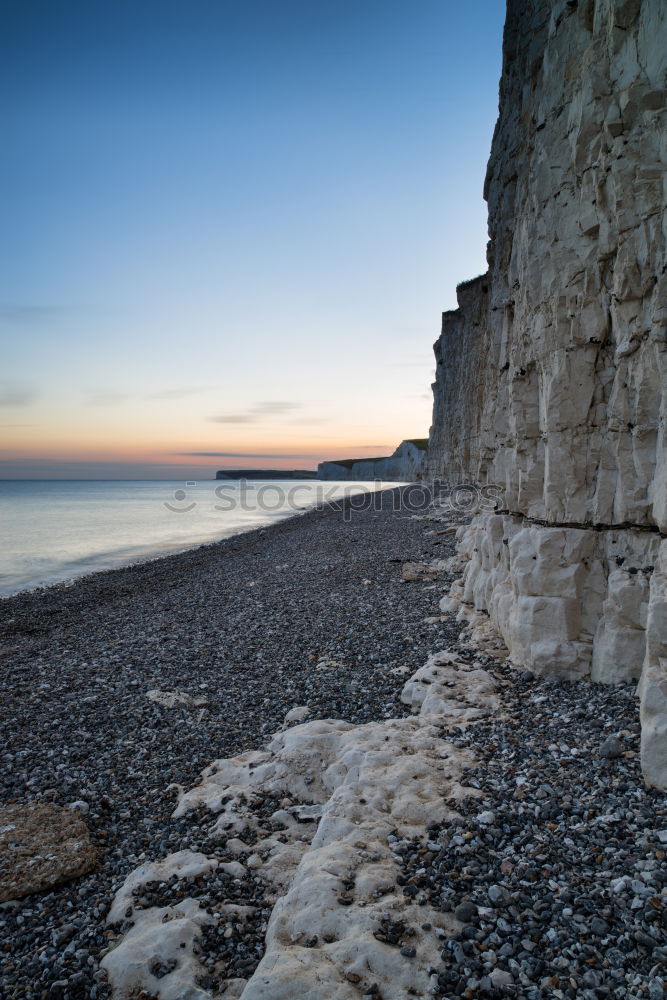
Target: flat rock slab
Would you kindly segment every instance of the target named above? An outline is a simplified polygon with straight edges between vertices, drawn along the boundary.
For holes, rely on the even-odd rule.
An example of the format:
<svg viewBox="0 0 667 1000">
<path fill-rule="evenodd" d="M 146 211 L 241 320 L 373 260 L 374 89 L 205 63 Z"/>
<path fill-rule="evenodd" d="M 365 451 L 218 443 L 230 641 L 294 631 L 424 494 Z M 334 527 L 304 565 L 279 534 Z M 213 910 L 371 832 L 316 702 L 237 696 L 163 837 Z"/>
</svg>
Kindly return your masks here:
<svg viewBox="0 0 667 1000">
<path fill-rule="evenodd" d="M 28 805 L 18 804 L 0 808 L 0 903 L 50 889 L 62 883 L 90 872 L 96 866 L 97 854 L 90 840 L 89 830 L 76 811 L 49 804 Z"/>
</svg>

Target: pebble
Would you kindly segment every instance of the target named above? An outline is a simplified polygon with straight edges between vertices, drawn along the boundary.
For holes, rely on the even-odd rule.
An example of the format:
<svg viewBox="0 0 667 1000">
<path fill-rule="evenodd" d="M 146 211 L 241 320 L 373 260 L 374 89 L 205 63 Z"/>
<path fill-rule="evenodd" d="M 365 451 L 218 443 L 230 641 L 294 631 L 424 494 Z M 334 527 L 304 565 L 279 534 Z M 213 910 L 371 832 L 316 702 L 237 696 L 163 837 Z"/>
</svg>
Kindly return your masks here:
<svg viewBox="0 0 667 1000">
<path fill-rule="evenodd" d="M 201 987 L 221 993 L 220 971 L 247 980 L 261 957 L 270 908 L 250 843 L 210 840 L 210 820 L 196 814 L 172 821 L 169 785 L 191 787 L 209 761 L 263 745 L 293 707 L 308 704 L 312 717 L 341 717 L 355 723 L 407 714 L 398 697 L 404 680 L 435 648 L 459 650 L 460 623 L 448 620 L 424 627 L 439 591 L 401 584 L 397 552 L 416 563 L 453 550 L 426 548 L 423 520 L 395 516 L 389 508 L 345 522 L 330 511 L 308 513 L 298 520 L 145 565 L 82 579 L 73 586 L 12 598 L 11 631 L 1 636 L 13 648 L 12 681 L 6 700 L 0 794 L 9 799 L 46 797 L 59 804 L 87 803 L 86 819 L 101 847 L 101 870 L 21 906 L 0 909 L 0 930 L 12 948 L 0 992 L 16 1000 L 107 1000 L 109 992 L 98 962 L 110 943 L 103 921 L 112 896 L 130 869 L 186 846 L 242 868 L 217 869 L 196 880 L 147 885 L 133 901 L 133 907 L 168 905 L 185 893 L 212 910 L 227 901 L 256 907 L 245 923 L 222 919 L 204 927 L 198 947 L 207 976 Z M 664 894 L 665 797 L 643 787 L 637 755 L 639 728 L 633 688 L 543 679 L 488 658 L 481 661 L 503 681 L 504 710 L 466 729 L 455 727 L 442 736 L 477 760 L 461 781 L 477 793 L 456 803 L 458 818 L 405 841 L 389 836 L 407 901 L 456 916 L 460 930 L 437 932 L 442 962 L 430 974 L 430 995 L 438 997 L 514 996 L 532 1000 L 664 1000 L 667 953 Z M 412 928 L 387 918 L 375 934 L 418 968 L 418 934 L 434 935 L 429 920 Z M 168 711 L 144 697 L 148 688 L 196 694 L 206 684 L 207 710 L 176 707 Z M 364 997 L 380 997 L 378 984 L 363 985 Z M 344 887 L 340 904 L 353 905 L 356 896 Z M 266 801 L 266 816 L 288 804 Z"/>
<path fill-rule="evenodd" d="M 12 911 L 0 910 L 0 936 L 11 945 L 11 962 L 4 962 L 0 996 L 35 1000 L 67 990 L 67 1000 L 107 1000 L 108 986 L 96 977 L 100 958 L 109 945 L 104 920 L 113 895 L 128 873 L 142 863 L 189 846 L 230 862 L 219 843 L 210 841 L 206 818 L 171 821 L 176 786 L 192 787 L 211 760 L 261 747 L 295 706 L 309 706 L 310 718 L 341 718 L 355 724 L 410 714 L 399 698 L 405 678 L 395 667 L 412 673 L 424 663 L 436 642 L 445 644 L 460 633 L 459 623 L 425 628 L 422 620 L 432 611 L 434 591 L 400 585 L 401 565 L 388 561 L 398 553 L 416 561 L 453 553 L 453 538 L 437 544 L 424 538 L 424 522 L 392 509 L 396 492 L 387 491 L 381 510 L 357 511 L 349 522 L 334 508 L 312 511 L 264 529 L 133 567 L 90 575 L 70 585 L 17 595 L 4 601 L 0 640 L 11 653 L 11 667 L 0 700 L 0 801 L 43 799 L 82 810 L 100 853 L 100 869 Z M 204 934 L 201 959 L 220 958 L 242 978 L 248 978 L 262 955 L 267 909 L 225 938 Z M 192 890 L 224 893 L 238 901 L 265 905 L 259 869 L 238 880 L 201 880 Z M 148 690 L 175 691 L 209 701 L 206 706 L 175 705 L 168 709 L 146 698 Z M 151 898 L 173 901 L 173 886 Z"/>
<path fill-rule="evenodd" d="M 492 825 L 495 820 L 495 813 L 491 811 L 486 811 L 479 814 L 477 818 L 479 823 L 483 825 Z"/>
<path fill-rule="evenodd" d="M 667 872 L 659 834 L 667 814 L 667 796 L 644 786 L 637 754 L 624 754 L 639 747 L 639 719 L 633 685 L 606 686 L 580 682 L 564 684 L 512 672 L 505 664 L 497 664 L 493 671 L 507 682 L 503 713 L 463 730 L 455 727 L 442 734 L 458 748 L 472 753 L 479 761 L 462 778 L 479 793 L 456 804 L 461 820 L 428 829 L 428 842 L 441 844 L 438 852 L 427 851 L 418 839 L 397 846 L 402 863 L 401 884 L 412 882 L 424 904 L 459 917 L 463 926 L 445 941 L 431 995 L 443 998 L 513 996 L 529 1000 L 653 1000 L 667 984 Z M 613 768 L 600 753 L 600 731 L 623 730 L 624 747 Z M 481 812 L 494 813 L 493 824 L 480 824 Z M 477 906 L 477 918 L 472 922 L 470 904 Z M 540 705 L 540 718 L 535 718 L 535 703 Z"/>
<path fill-rule="evenodd" d="M 495 884 L 489 888 L 488 893 L 489 899 L 494 906 L 499 907 L 507 906 L 511 899 L 510 893 L 502 886 Z"/>
<path fill-rule="evenodd" d="M 616 759 L 622 757 L 624 750 L 623 746 L 616 736 L 611 735 L 600 745 L 599 753 L 601 757 L 609 759 Z"/>
<path fill-rule="evenodd" d="M 455 907 L 454 914 L 457 919 L 464 923 L 470 923 L 475 920 L 478 915 L 478 909 L 476 905 L 469 901 L 464 901 Z"/>
</svg>

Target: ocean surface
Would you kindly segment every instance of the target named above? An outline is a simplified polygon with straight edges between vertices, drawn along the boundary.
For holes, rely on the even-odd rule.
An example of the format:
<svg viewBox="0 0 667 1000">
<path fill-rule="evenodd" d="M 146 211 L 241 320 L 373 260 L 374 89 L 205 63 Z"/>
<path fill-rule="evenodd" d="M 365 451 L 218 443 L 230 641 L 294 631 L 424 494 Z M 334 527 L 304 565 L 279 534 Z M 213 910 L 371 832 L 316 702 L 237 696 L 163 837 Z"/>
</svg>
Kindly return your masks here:
<svg viewBox="0 0 667 1000">
<path fill-rule="evenodd" d="M 6 596 L 19 591 L 73 579 L 92 572 L 135 563 L 211 542 L 292 516 L 323 501 L 377 489 L 377 484 L 318 481 L 253 481 L 243 485 L 233 481 L 164 482 L 148 481 L 0 481 L 0 595 Z"/>
</svg>

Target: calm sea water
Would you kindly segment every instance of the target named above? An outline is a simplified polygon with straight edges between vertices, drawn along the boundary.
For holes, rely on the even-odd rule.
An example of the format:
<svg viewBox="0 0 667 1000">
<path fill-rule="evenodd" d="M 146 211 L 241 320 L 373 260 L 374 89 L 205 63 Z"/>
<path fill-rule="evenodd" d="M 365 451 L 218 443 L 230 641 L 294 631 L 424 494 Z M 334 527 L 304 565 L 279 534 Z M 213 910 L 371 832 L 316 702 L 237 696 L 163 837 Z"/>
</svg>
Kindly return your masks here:
<svg viewBox="0 0 667 1000">
<path fill-rule="evenodd" d="M 376 484 L 303 481 L 253 482 L 244 487 L 232 481 L 201 481 L 196 483 L 141 481 L 0 481 L 0 595 L 68 580 L 90 573 L 168 554 L 237 534 L 294 514 L 324 500 L 374 489 Z"/>
</svg>

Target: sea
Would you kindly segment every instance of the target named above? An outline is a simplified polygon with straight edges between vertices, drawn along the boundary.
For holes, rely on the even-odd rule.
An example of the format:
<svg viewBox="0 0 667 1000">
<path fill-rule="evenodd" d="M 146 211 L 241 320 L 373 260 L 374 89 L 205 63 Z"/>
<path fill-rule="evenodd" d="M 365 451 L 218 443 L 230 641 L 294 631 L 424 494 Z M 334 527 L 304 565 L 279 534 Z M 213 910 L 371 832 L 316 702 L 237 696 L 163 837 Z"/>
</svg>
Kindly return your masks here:
<svg viewBox="0 0 667 1000">
<path fill-rule="evenodd" d="M 0 480 L 0 597 L 74 579 L 90 573 L 128 565 L 196 547 L 298 515 L 322 502 L 399 485 L 394 483 L 333 482 L 308 480 L 234 481 L 166 481 Z"/>
</svg>

